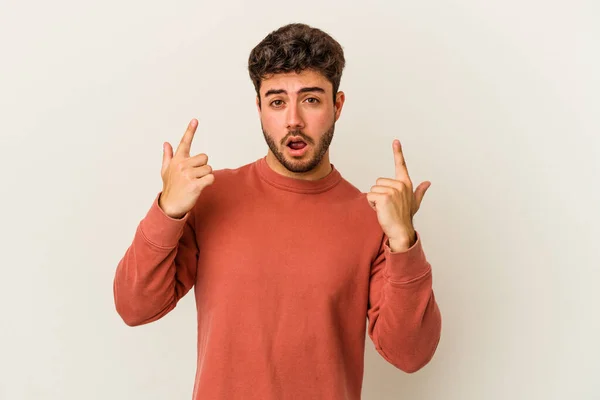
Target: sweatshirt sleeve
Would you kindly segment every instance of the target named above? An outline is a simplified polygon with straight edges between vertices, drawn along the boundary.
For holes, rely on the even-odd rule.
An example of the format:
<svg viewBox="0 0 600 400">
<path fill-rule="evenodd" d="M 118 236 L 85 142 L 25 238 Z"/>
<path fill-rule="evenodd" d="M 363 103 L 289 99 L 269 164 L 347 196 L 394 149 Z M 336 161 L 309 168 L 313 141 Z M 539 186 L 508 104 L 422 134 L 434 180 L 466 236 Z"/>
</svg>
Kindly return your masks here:
<svg viewBox="0 0 600 400">
<path fill-rule="evenodd" d="M 149 323 L 159 319 L 172 310 L 180 299 L 189 291 L 195 282 L 198 254 L 198 250 L 194 228 L 194 218 L 193 209 L 180 219 L 168 217 L 158 205 L 161 192 L 156 197 L 145 217 L 138 224 L 133 240 L 117 266 L 113 284 L 113 291 L 116 310 L 127 325 L 134 326 Z"/>
<path fill-rule="evenodd" d="M 383 358 L 396 367 L 408 373 L 416 372 L 423 367 L 432 359 L 440 339 L 441 331 L 441 314 L 436 302 L 432 286 L 432 277 L 431 266 L 427 261 L 423 250 L 420 236 L 417 231 L 417 239 L 414 245 L 404 252 L 392 252 L 385 234 L 378 254 L 371 268 L 368 315 L 368 333 L 378 352 Z"/>
</svg>

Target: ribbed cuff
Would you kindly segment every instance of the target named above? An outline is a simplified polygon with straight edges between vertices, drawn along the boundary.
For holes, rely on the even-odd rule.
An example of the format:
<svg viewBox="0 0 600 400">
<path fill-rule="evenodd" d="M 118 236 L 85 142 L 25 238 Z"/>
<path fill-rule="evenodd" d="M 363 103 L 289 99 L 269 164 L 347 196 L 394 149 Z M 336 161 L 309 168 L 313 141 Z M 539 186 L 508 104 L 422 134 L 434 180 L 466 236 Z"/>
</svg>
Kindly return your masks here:
<svg viewBox="0 0 600 400">
<path fill-rule="evenodd" d="M 172 248 L 176 247 L 181 236 L 186 222 L 189 217 L 189 212 L 184 215 L 181 219 L 177 219 L 167 216 L 157 203 L 162 192 L 159 192 L 145 217 L 140 223 L 140 229 L 145 239 L 155 246 L 167 248 Z"/>
<path fill-rule="evenodd" d="M 402 252 L 393 252 L 389 246 L 389 240 L 384 244 L 386 263 L 385 274 L 388 279 L 395 283 L 408 283 L 425 275 L 430 271 L 431 267 L 426 258 L 422 245 L 420 234 L 416 231 L 417 240 L 410 248 Z"/>
</svg>

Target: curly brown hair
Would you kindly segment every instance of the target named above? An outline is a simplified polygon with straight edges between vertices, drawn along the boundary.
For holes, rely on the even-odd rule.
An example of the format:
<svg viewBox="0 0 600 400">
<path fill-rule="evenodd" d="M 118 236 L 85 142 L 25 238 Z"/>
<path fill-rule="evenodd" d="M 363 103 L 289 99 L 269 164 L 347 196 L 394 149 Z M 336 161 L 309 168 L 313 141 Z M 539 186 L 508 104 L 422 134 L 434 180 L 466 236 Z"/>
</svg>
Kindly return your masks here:
<svg viewBox="0 0 600 400">
<path fill-rule="evenodd" d="M 328 34 L 321 30 L 302 23 L 293 23 L 281 27 L 270 33 L 251 51 L 248 61 L 248 68 L 250 77 L 254 85 L 260 103 L 260 89 L 262 80 L 273 74 L 293 72 L 299 73 L 307 69 L 319 72 L 325 76 L 331 83 L 333 87 L 333 98 L 335 103 L 335 96 L 339 87 L 343 70 L 345 66 L 345 60 L 342 46 Z"/>
</svg>

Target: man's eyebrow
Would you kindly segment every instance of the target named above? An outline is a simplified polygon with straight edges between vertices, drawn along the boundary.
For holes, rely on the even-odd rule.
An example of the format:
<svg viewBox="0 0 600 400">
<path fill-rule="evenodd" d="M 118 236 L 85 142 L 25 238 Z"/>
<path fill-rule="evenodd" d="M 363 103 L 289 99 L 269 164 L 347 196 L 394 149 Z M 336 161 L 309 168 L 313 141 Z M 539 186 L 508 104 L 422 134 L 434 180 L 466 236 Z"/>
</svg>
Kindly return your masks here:
<svg viewBox="0 0 600 400">
<path fill-rule="evenodd" d="M 325 93 L 325 91 L 323 88 L 316 86 L 312 87 L 305 87 L 300 89 L 297 93 L 300 94 L 300 93 L 313 92 Z M 287 91 L 283 89 L 270 89 L 265 93 L 265 97 L 267 97 L 271 95 L 280 94 L 287 94 Z"/>
</svg>

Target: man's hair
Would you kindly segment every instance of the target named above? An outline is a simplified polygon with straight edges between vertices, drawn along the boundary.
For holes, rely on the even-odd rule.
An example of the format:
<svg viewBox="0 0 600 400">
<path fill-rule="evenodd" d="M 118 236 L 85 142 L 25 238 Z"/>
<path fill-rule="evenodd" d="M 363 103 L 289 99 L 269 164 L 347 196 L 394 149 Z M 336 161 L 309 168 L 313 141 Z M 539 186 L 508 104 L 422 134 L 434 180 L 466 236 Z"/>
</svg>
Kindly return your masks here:
<svg viewBox="0 0 600 400">
<path fill-rule="evenodd" d="M 321 30 L 301 23 L 293 23 L 281 27 L 270 33 L 251 51 L 248 61 L 249 74 L 260 102 L 260 89 L 262 80 L 274 74 L 294 72 L 300 73 L 304 70 L 311 70 L 321 73 L 330 81 L 333 87 L 333 96 L 334 100 L 340 84 L 342 74 L 345 64 L 345 59 L 341 45 L 328 34 Z"/>
</svg>

